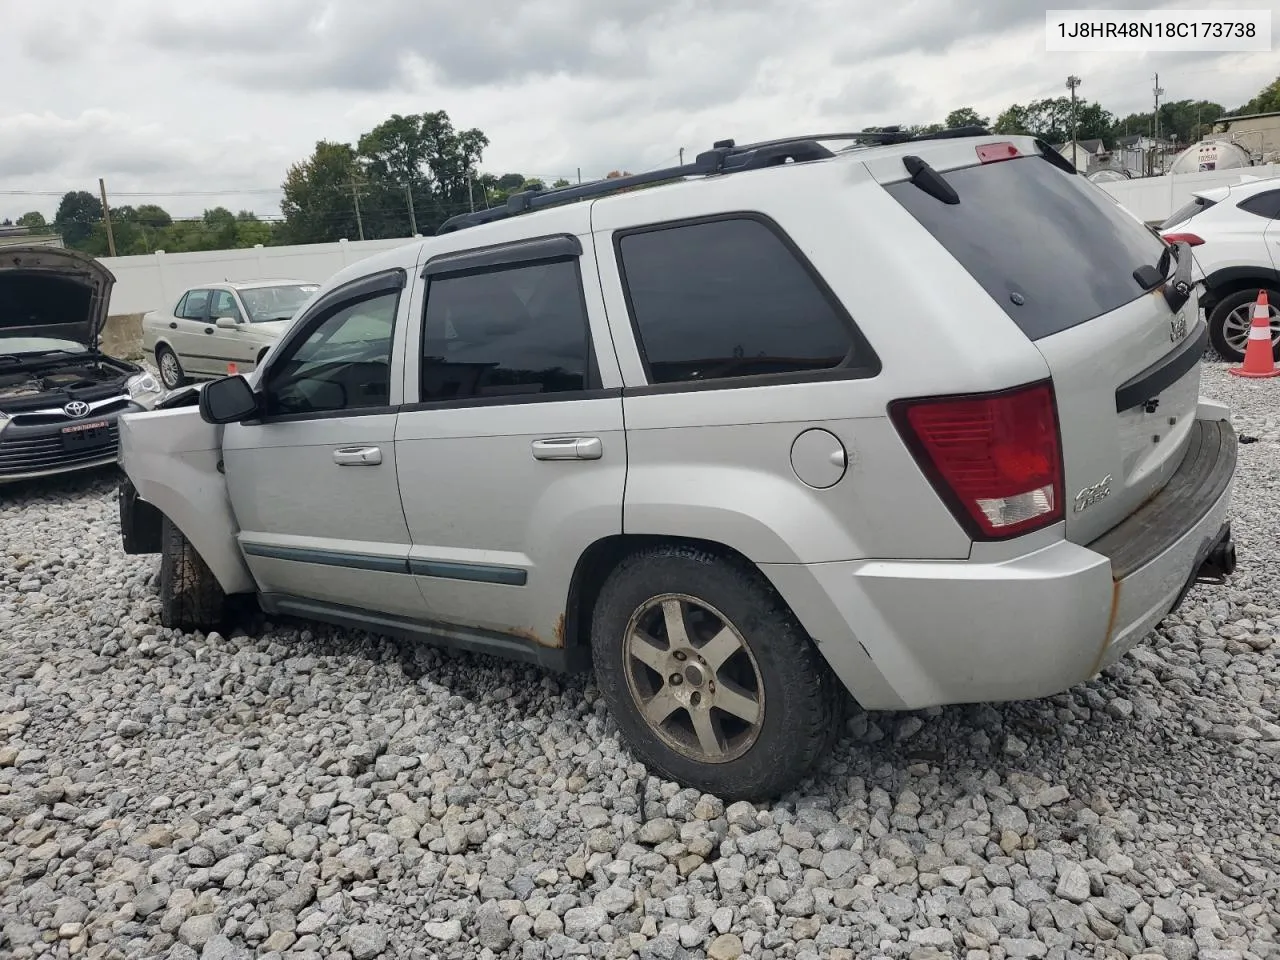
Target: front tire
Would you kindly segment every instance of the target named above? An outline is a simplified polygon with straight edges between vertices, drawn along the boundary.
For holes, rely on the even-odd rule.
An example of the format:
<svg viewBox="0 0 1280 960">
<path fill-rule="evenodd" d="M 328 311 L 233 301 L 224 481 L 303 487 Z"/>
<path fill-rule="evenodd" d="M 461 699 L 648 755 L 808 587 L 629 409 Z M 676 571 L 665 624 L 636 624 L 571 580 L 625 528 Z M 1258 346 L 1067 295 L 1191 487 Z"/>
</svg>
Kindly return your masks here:
<svg viewBox="0 0 1280 960">
<path fill-rule="evenodd" d="M 1223 360 L 1238 364 L 1243 361 L 1254 305 L 1262 288 L 1267 291 L 1270 309 L 1273 357 L 1280 361 L 1280 290 L 1272 287 L 1250 287 L 1227 295 L 1213 307 L 1209 315 L 1209 326 L 1210 338 L 1215 350 Z"/>
<path fill-rule="evenodd" d="M 207 630 L 221 624 L 225 610 L 225 595 L 220 585 L 203 559 L 173 522 L 166 515 L 162 519 L 162 545 L 159 585 L 161 605 L 161 624 L 166 627 L 187 630 Z"/>
<path fill-rule="evenodd" d="M 161 381 L 167 390 L 175 390 L 187 384 L 188 380 L 178 358 L 171 348 L 162 345 L 156 348 L 156 361 Z"/>
<path fill-rule="evenodd" d="M 591 641 L 596 674 L 601 692 L 633 753 L 657 774 L 728 800 L 769 798 L 791 789 L 828 753 L 838 734 L 845 695 L 842 687 L 796 619 L 765 578 L 751 566 L 686 546 L 665 545 L 640 551 L 623 560 L 605 581 L 593 612 Z"/>
</svg>

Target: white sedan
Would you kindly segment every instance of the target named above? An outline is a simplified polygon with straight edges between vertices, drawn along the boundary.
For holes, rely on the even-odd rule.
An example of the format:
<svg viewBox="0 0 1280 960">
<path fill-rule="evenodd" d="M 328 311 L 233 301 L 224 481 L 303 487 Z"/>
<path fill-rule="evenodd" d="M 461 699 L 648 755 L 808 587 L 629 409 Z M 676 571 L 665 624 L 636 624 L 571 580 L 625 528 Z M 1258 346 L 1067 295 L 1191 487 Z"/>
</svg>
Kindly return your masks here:
<svg viewBox="0 0 1280 960">
<path fill-rule="evenodd" d="M 184 291 L 171 309 L 153 310 L 142 316 L 143 348 L 154 357 L 165 388 L 176 389 L 190 380 L 226 376 L 232 364 L 237 372 L 252 371 L 288 326 L 294 316 L 319 288 L 315 283 L 296 280 L 261 280 L 207 284 Z"/>
</svg>

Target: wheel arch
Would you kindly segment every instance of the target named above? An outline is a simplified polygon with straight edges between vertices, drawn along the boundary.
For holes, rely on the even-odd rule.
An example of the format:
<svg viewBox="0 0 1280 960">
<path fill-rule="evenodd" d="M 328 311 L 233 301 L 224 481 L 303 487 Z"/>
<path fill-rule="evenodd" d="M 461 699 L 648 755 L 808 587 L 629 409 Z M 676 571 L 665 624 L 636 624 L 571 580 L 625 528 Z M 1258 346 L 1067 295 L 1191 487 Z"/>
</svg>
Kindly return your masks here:
<svg viewBox="0 0 1280 960">
<path fill-rule="evenodd" d="M 903 703 L 876 665 L 854 631 L 803 564 L 759 564 L 735 548 L 716 540 L 665 534 L 616 534 L 594 541 L 580 555 L 571 577 L 558 636 L 571 670 L 588 669 L 591 665 L 590 625 L 593 606 L 607 578 L 624 558 L 646 548 L 662 545 L 685 546 L 708 552 L 756 572 L 796 619 L 855 700 L 870 709 L 897 709 Z"/>
<path fill-rule="evenodd" d="M 1280 271 L 1256 266 L 1234 266 L 1220 269 L 1207 275 L 1204 280 L 1206 291 L 1199 302 L 1207 315 L 1224 299 L 1233 294 L 1249 288 L 1266 286 L 1272 289 L 1280 289 Z"/>
</svg>

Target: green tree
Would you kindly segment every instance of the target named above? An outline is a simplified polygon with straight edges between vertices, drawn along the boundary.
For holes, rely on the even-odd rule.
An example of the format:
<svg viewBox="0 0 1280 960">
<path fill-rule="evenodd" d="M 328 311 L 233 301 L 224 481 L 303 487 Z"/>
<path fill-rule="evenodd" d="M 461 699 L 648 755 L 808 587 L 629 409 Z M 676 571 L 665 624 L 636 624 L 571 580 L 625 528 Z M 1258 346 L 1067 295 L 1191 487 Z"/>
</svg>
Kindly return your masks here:
<svg viewBox="0 0 1280 960">
<path fill-rule="evenodd" d="M 169 213 L 159 206 L 154 204 L 141 204 L 136 211 L 136 218 L 139 223 L 155 229 L 159 229 L 169 226 L 173 221 Z"/>
<path fill-rule="evenodd" d="M 982 117 L 971 107 L 964 107 L 951 111 L 947 116 L 945 122 L 945 128 L 950 129 L 966 126 L 977 126 L 988 128 L 991 122 L 989 118 Z"/>
<path fill-rule="evenodd" d="M 354 239 L 358 236 L 351 184 L 364 175 L 353 148 L 347 144 L 319 141 L 311 158 L 290 166 L 283 184 L 282 213 L 285 219 L 284 235 L 289 243 L 315 243 L 345 238 Z"/>
<path fill-rule="evenodd" d="M 552 187 L 557 189 L 571 186 L 570 181 L 564 178 L 559 178 L 553 182 Z"/>
<path fill-rule="evenodd" d="M 408 236 L 415 225 L 419 233 L 431 233 L 450 216 L 484 203 L 498 182 L 481 178 L 475 169 L 489 140 L 479 129 L 457 130 L 444 110 L 413 115 L 394 115 L 360 137 L 355 145 L 319 142 L 312 157 L 290 167 L 283 185 L 283 226 L 271 234 L 281 242 L 306 243 L 358 237 L 359 230 L 354 209 L 357 195 L 365 238 Z"/>
<path fill-rule="evenodd" d="M 1277 78 L 1261 90 L 1257 96 L 1233 112 L 1233 114 L 1248 114 L 1280 111 L 1280 75 Z"/>
<path fill-rule="evenodd" d="M 1069 97 L 1057 97 L 1033 101 L 1025 105 L 1013 104 L 999 115 L 993 128 L 996 133 L 1007 134 L 1033 135 L 1052 144 L 1063 144 L 1072 138 L 1072 105 Z M 1080 141 L 1099 138 L 1108 147 L 1112 146 L 1114 117 L 1097 102 L 1077 101 L 1076 108 L 1075 138 Z"/>
<path fill-rule="evenodd" d="M 102 209 L 100 201 L 91 192 L 80 190 L 67 192 L 61 200 L 54 219 L 55 227 L 68 247 L 79 248 L 88 241 L 92 233 L 93 225 L 102 221 Z"/>
<path fill-rule="evenodd" d="M 17 226 L 25 227 L 34 232 L 44 232 L 49 228 L 44 216 L 39 211 L 31 211 L 20 216 L 16 222 Z"/>
<path fill-rule="evenodd" d="M 251 247 L 257 244 L 270 245 L 274 239 L 275 229 L 273 224 L 263 221 L 250 211 L 242 210 L 236 214 L 235 220 L 236 224 L 235 228 L 236 246 L 242 248 Z"/>
</svg>

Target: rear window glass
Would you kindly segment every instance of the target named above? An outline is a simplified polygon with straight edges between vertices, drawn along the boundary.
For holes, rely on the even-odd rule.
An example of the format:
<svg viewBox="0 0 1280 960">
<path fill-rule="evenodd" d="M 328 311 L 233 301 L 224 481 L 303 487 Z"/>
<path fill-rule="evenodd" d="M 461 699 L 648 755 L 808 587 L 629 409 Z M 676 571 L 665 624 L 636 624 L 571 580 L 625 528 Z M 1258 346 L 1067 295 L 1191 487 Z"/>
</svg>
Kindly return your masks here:
<svg viewBox="0 0 1280 960">
<path fill-rule="evenodd" d="M 1168 229 L 1190 219 L 1214 205 L 1216 201 L 1211 200 L 1200 197 L 1195 197 L 1180 207 L 1160 225 L 1159 229 L 1164 230 Z"/>
<path fill-rule="evenodd" d="M 944 177 L 960 197 L 960 204 L 945 204 L 907 180 L 886 188 L 967 270 L 1031 340 L 1050 336 L 1116 309 L 1144 295 L 1132 272 L 1144 264 L 1157 264 L 1165 245 L 1153 232 L 1082 176 L 1068 174 L 1042 159 L 1028 157 L 945 172 Z"/>
</svg>

